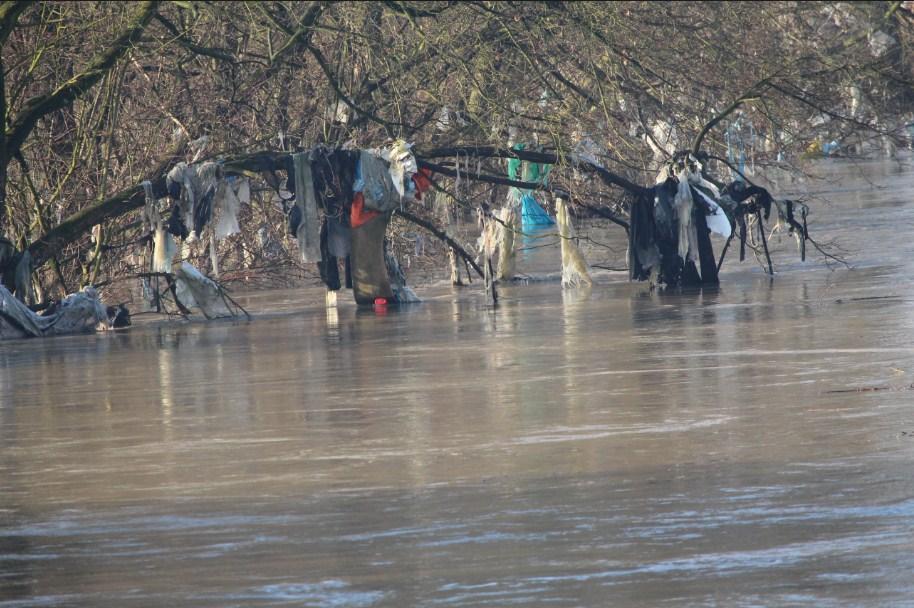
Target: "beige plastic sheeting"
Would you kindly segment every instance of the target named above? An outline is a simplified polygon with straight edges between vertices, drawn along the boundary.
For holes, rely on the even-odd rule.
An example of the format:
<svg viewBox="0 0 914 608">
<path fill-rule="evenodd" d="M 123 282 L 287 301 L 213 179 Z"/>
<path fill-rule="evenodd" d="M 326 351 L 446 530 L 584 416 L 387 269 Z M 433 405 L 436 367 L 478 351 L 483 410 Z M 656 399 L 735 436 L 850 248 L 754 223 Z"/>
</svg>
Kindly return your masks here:
<svg viewBox="0 0 914 608">
<path fill-rule="evenodd" d="M 516 248 L 515 244 L 516 234 L 520 227 L 518 209 L 510 205 L 497 210 L 494 215 L 500 222 L 494 222 L 497 234 L 497 246 L 499 251 L 496 280 L 505 281 L 512 279 L 515 275 L 516 257 Z"/>
<path fill-rule="evenodd" d="M 145 193 L 145 204 L 143 217 L 145 230 L 153 232 L 153 256 L 151 272 L 171 273 L 174 256 L 177 252 L 177 247 L 171 234 L 167 232 L 165 224 L 158 210 L 158 201 L 154 195 L 151 182 L 147 180 L 142 182 Z"/>
<path fill-rule="evenodd" d="M 556 198 L 556 214 L 560 240 L 562 263 L 562 287 L 576 287 L 592 284 L 589 268 L 574 239 L 575 235 L 571 223 L 567 205 L 562 198 Z"/>
</svg>

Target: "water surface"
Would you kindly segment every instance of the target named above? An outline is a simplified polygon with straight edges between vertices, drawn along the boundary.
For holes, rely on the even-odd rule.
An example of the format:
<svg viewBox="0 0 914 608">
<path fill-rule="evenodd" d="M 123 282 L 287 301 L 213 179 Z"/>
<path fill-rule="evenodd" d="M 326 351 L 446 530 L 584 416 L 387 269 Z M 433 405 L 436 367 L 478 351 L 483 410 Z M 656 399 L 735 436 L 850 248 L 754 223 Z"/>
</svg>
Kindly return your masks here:
<svg viewBox="0 0 914 608">
<path fill-rule="evenodd" d="M 914 474 L 914 334 L 911 226 L 913 173 L 910 164 L 832 162 L 807 186 L 831 202 L 813 199 L 812 234 L 824 243 L 837 239 L 856 267 L 829 269 L 813 254 L 801 265 L 789 237 L 772 241 L 779 273 L 772 282 L 752 260 L 737 265 L 732 250 L 718 291 L 651 294 L 618 274 L 603 274 L 592 289 L 563 291 L 554 282 L 504 287 L 498 309 L 487 307 L 477 290 L 419 289 L 424 305 L 385 314 L 357 311 L 348 301 L 328 314 L 316 289 L 248 296 L 256 321 L 140 326 L 123 333 L 3 343 L 0 350 L 0 606 L 353 606 L 914 606 Z M 531 267 L 548 263 L 548 250 L 526 260 Z M 613 263 L 621 256 L 590 249 Z"/>
</svg>

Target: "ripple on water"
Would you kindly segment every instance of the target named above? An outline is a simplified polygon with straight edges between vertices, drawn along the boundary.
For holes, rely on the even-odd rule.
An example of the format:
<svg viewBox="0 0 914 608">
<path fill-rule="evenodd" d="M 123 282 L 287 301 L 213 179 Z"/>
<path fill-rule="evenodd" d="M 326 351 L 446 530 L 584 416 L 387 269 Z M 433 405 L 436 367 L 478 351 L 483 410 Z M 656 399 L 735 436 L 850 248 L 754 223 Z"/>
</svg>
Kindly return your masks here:
<svg viewBox="0 0 914 608">
<path fill-rule="evenodd" d="M 237 600 L 248 601 L 265 600 L 285 602 L 294 602 L 301 606 L 334 608 L 339 607 L 355 608 L 370 607 L 385 599 L 389 594 L 382 591 L 369 591 L 353 589 L 350 584 L 342 580 L 332 579 L 313 583 L 284 583 L 267 585 L 253 588 L 249 591 L 222 597 L 228 600 Z"/>
</svg>

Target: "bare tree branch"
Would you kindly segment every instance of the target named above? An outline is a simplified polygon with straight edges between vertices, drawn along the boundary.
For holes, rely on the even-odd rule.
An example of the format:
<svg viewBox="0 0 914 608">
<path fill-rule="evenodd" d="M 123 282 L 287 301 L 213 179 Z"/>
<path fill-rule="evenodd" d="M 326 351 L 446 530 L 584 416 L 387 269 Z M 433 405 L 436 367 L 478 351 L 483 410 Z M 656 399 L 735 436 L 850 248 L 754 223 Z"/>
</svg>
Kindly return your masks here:
<svg viewBox="0 0 914 608">
<path fill-rule="evenodd" d="M 53 92 L 27 100 L 20 114 L 10 122 L 10 126 L 6 133 L 5 155 L 8 159 L 19 149 L 32 130 L 39 119 L 48 114 L 65 107 L 84 94 L 103 78 L 139 37 L 155 13 L 160 2 L 154 0 L 140 3 L 140 7 L 128 26 L 110 45 L 106 50 L 95 58 L 84 71 L 57 87 Z"/>
<path fill-rule="evenodd" d="M 15 28 L 19 17 L 24 10 L 35 2 L 29 1 L 5 1 L 0 4 L 0 47 L 4 44 L 11 33 Z"/>
</svg>

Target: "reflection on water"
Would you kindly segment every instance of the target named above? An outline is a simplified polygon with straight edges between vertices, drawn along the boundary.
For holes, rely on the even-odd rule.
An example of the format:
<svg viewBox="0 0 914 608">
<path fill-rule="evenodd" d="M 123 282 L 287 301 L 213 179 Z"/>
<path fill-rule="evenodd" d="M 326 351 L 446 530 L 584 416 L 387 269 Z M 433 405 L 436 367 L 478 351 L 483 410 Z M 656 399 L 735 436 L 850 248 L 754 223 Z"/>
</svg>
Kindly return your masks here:
<svg viewBox="0 0 914 608">
<path fill-rule="evenodd" d="M 832 208 L 810 227 L 824 241 L 836 236 L 859 253 L 854 271 L 798 263 L 789 238 L 775 249 L 780 275 L 772 282 L 750 263 L 726 266 L 720 290 L 689 293 L 650 293 L 611 274 L 589 289 L 563 292 L 554 282 L 503 287 L 499 309 L 486 308 L 479 293 L 430 288 L 422 305 L 380 316 L 344 303 L 328 312 L 318 291 L 303 290 L 250 297 L 245 306 L 262 312 L 254 322 L 135 327 L 126 333 L 3 344 L 0 356 L 0 606 L 408 606 L 905 605 L 911 596 L 914 439 L 910 411 L 914 361 L 910 239 L 895 230 L 911 213 L 896 201 L 913 176 L 882 166 L 892 193 L 852 180 L 833 182 L 848 167 L 829 166 Z"/>
</svg>

